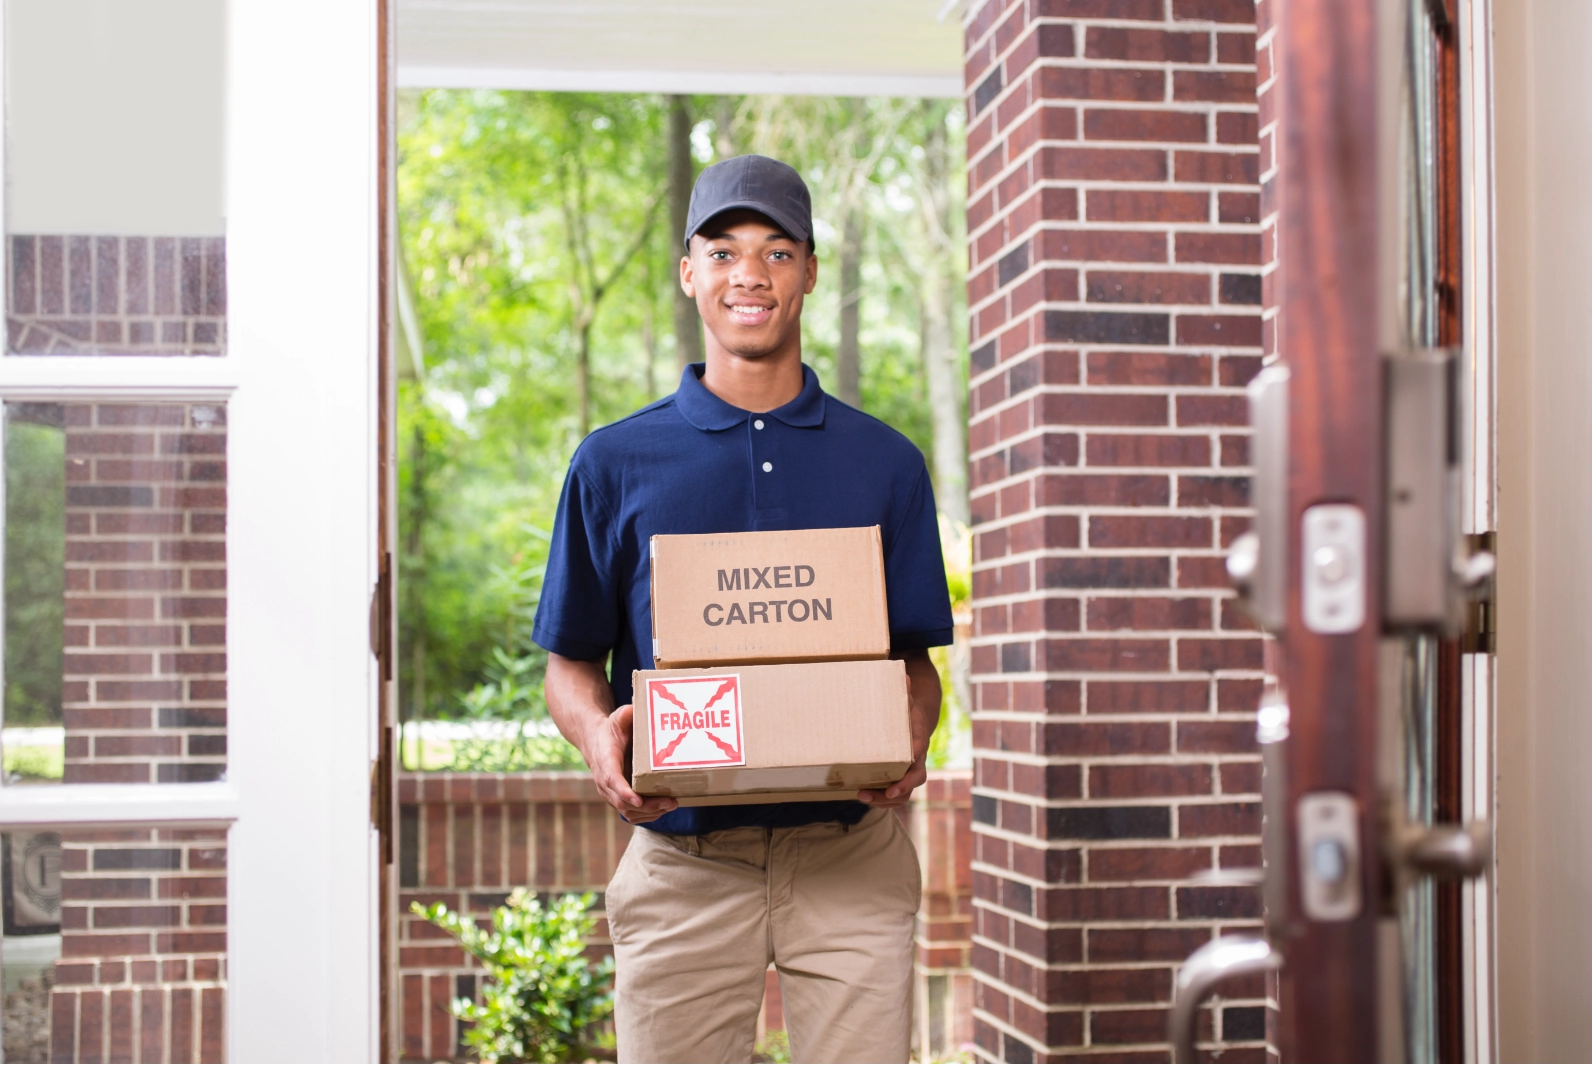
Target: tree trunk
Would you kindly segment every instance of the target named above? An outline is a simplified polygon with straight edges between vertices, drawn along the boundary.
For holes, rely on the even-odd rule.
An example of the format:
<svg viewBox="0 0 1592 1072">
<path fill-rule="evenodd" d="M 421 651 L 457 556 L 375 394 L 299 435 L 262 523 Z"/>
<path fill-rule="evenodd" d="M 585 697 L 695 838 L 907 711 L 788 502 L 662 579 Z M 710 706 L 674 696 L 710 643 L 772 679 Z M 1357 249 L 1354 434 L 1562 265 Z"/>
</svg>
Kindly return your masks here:
<svg viewBox="0 0 1592 1072">
<path fill-rule="evenodd" d="M 849 197 L 844 213 L 839 255 L 840 321 L 840 337 L 835 359 L 836 385 L 834 395 L 848 404 L 860 408 L 860 330 L 861 265 L 864 219 L 858 196 L 854 194 Z"/>
<path fill-rule="evenodd" d="M 728 96 L 719 96 L 717 103 L 715 122 L 714 145 L 716 155 L 721 161 L 738 155 L 734 126 L 737 106 L 737 98 Z"/>
<path fill-rule="evenodd" d="M 672 94 L 669 99 L 668 160 L 669 201 L 671 236 L 668 248 L 677 252 L 682 251 L 681 242 L 686 228 L 694 174 L 690 137 L 692 124 L 688 97 Z M 676 360 L 681 371 L 688 364 L 702 360 L 701 325 L 694 299 L 685 294 L 678 281 L 678 259 L 672 255 L 669 260 L 672 285 Z"/>
<path fill-rule="evenodd" d="M 643 307 L 642 328 L 642 338 L 645 368 L 645 387 L 646 395 L 649 400 L 657 398 L 656 381 L 656 359 L 655 292 L 652 288 L 653 276 L 649 269 L 646 280 L 647 301 Z"/>
<path fill-rule="evenodd" d="M 406 521 L 405 548 L 408 569 L 400 569 L 399 577 L 405 591 L 399 607 L 408 607 L 411 619 L 408 623 L 399 617 L 400 635 L 407 631 L 409 640 L 408 667 L 410 678 L 406 713 L 409 720 L 424 719 L 427 711 L 426 642 L 423 599 L 426 585 L 426 572 L 423 558 L 425 533 L 429 518 L 429 499 L 427 486 L 429 457 L 425 437 L 425 401 L 423 395 L 417 404 L 423 413 L 415 421 L 411 445 L 410 494 Z"/>
<path fill-rule="evenodd" d="M 578 327 L 578 365 L 577 372 L 579 424 L 580 436 L 583 440 L 591 432 L 590 415 L 590 341 L 592 321 L 588 319 Z"/>
<path fill-rule="evenodd" d="M 952 519 L 967 525 L 970 515 L 967 486 L 966 423 L 963 412 L 952 317 L 956 307 L 955 282 L 949 265 L 954 252 L 947 248 L 931 260 L 932 267 L 920 277 L 924 367 L 929 390 L 937 499 L 940 510 Z M 949 166 L 944 125 L 937 109 L 926 107 L 930 122 L 924 142 L 926 189 L 921 192 L 929 216 L 925 221 L 929 238 L 949 239 L 953 232 L 949 216 Z"/>
<path fill-rule="evenodd" d="M 933 433 L 933 462 L 939 510 L 961 524 L 968 524 L 967 459 L 964 436 L 965 427 L 956 382 L 957 373 L 955 348 L 951 322 L 953 284 L 944 270 L 935 270 L 925 279 L 921 304 L 923 353 Z"/>
</svg>

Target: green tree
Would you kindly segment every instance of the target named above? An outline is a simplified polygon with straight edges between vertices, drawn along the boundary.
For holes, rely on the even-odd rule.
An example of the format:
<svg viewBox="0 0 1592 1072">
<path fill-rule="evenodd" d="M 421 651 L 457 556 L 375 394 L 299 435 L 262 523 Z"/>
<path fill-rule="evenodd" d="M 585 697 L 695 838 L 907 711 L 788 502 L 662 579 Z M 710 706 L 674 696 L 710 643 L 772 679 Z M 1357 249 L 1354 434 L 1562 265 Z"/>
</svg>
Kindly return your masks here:
<svg viewBox="0 0 1592 1072">
<path fill-rule="evenodd" d="M 504 696 L 539 697 L 541 663 L 528 641 L 528 627 L 556 502 L 569 458 L 587 428 L 611 422 L 674 387 L 680 364 L 700 344 L 679 337 L 678 323 L 695 324 L 693 303 L 678 300 L 680 194 L 701 166 L 737 152 L 758 151 L 787 160 L 806 176 L 813 193 L 821 278 L 804 319 L 804 354 L 833 392 L 854 372 L 860 405 L 910 437 L 930 459 L 939 500 L 953 517 L 965 517 L 965 456 L 961 436 L 966 347 L 962 332 L 961 111 L 955 103 L 878 99 L 680 97 L 432 90 L 400 96 L 398 202 L 401 245 L 424 347 L 424 370 L 399 392 L 401 703 L 405 718 L 520 718 L 537 703 L 505 704 Z M 845 273 L 838 262 L 849 218 L 854 238 Z"/>
</svg>

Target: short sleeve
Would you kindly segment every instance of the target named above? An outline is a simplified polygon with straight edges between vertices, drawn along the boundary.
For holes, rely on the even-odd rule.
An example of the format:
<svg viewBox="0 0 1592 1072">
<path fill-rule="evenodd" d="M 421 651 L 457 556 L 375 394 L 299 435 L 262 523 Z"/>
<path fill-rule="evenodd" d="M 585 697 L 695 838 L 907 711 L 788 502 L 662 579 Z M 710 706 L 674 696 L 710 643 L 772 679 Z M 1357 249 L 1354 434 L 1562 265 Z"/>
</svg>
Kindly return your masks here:
<svg viewBox="0 0 1592 1072">
<path fill-rule="evenodd" d="M 578 453 L 568 472 L 559 501 L 532 638 L 542 648 L 568 658 L 590 661 L 603 659 L 619 642 L 621 627 L 620 593 L 617 579 L 614 518 L 606 502 L 581 471 Z"/>
<path fill-rule="evenodd" d="M 910 492 L 896 513 L 891 532 L 884 533 L 885 574 L 892 648 L 899 651 L 949 645 L 953 640 L 953 622 L 934 500 L 926 468 L 920 466 Z"/>
</svg>

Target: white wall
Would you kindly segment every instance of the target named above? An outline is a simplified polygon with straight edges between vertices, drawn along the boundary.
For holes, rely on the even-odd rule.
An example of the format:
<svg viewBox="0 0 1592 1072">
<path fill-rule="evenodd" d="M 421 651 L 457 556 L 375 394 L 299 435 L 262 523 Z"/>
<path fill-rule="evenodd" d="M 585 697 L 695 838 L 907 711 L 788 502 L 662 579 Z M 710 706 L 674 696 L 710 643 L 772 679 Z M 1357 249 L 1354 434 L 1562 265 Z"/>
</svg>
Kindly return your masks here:
<svg viewBox="0 0 1592 1072">
<path fill-rule="evenodd" d="M 1592 4 L 1582 0 L 1497 0 L 1495 7 L 1496 132 L 1499 365 L 1499 567 L 1498 844 L 1500 1055 L 1506 1061 L 1592 1061 L 1592 335 L 1586 319 L 1592 300 Z"/>
<path fill-rule="evenodd" d="M 6 0 L 6 207 L 10 234 L 220 235 L 224 233 L 223 126 L 227 0 Z"/>
</svg>

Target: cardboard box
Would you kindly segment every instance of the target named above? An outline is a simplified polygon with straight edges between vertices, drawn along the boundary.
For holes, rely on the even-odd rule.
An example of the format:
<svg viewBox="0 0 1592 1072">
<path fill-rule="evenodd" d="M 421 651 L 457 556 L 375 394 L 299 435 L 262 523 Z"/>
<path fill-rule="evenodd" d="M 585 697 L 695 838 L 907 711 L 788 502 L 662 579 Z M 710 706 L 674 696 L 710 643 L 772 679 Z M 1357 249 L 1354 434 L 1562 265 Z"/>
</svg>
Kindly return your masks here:
<svg viewBox="0 0 1592 1072">
<path fill-rule="evenodd" d="M 655 666 L 668 668 L 887 658 L 890 646 L 880 530 L 875 526 L 866 528 L 775 531 L 696 535 L 657 535 L 651 541 L 652 644 Z"/>
<path fill-rule="evenodd" d="M 900 779 L 912 762 L 907 676 L 904 662 L 879 660 L 640 671 L 634 673 L 633 787 L 644 796 L 674 796 L 686 805 L 853 799 L 860 788 L 883 788 Z"/>
</svg>

